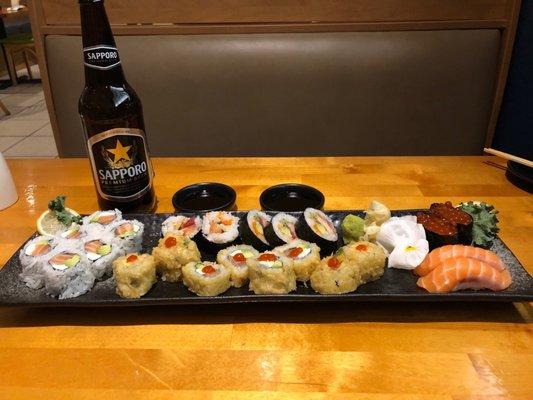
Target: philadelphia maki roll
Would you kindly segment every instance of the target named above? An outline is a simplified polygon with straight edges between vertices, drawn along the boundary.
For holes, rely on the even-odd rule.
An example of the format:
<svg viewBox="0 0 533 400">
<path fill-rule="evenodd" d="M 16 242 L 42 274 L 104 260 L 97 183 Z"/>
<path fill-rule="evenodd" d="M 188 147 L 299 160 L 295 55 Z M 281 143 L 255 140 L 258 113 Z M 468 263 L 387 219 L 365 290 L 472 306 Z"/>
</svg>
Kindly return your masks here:
<svg viewBox="0 0 533 400">
<path fill-rule="evenodd" d="M 283 213 L 277 213 L 272 219 L 270 224 L 264 230 L 266 239 L 269 244 L 274 247 L 276 246 L 280 246 L 298 238 L 296 231 L 297 218 L 289 214 Z"/>
<path fill-rule="evenodd" d="M 83 218 L 83 225 L 89 235 L 98 230 L 102 230 L 110 224 L 122 219 L 122 214 L 120 210 L 116 209 L 114 210 L 98 211 L 94 213 L 89 216 Z"/>
<path fill-rule="evenodd" d="M 29 241 L 19 253 L 19 258 L 22 268 L 22 272 L 20 276 L 24 283 L 29 287 L 33 289 L 37 289 L 43 286 L 43 281 L 42 264 L 46 262 L 49 254 L 56 246 L 56 242 L 51 236 L 39 236 Z"/>
<path fill-rule="evenodd" d="M 209 212 L 204 215 L 202 223 L 202 233 L 199 245 L 208 252 L 216 253 L 220 250 L 231 245 L 237 244 L 239 234 L 238 230 L 239 218 L 228 212 L 222 211 L 216 211 L 212 212 Z"/>
<path fill-rule="evenodd" d="M 315 243 L 321 248 L 321 254 L 324 255 L 331 254 L 336 248 L 338 240 L 338 236 L 337 231 L 331 219 L 324 213 L 320 210 L 312 208 L 307 208 L 303 213 L 298 222 L 296 229 L 299 238 Z"/>
<path fill-rule="evenodd" d="M 257 257 L 260 253 L 250 245 L 238 245 L 236 246 L 232 246 L 222 250 L 217 255 L 216 262 L 227 268 L 230 272 L 232 285 L 236 287 L 241 287 L 249 280 L 249 274 L 248 267 L 246 262 L 248 259 Z"/>
<path fill-rule="evenodd" d="M 311 274 L 320 262 L 320 249 L 316 244 L 297 239 L 285 245 L 274 248 L 274 252 L 281 254 L 293 260 L 293 267 L 297 281 L 306 282 L 309 280 Z"/>
<path fill-rule="evenodd" d="M 201 229 L 202 227 L 202 221 L 200 217 L 195 215 L 190 217 L 188 216 L 179 215 L 177 216 L 171 216 L 166 219 L 162 224 L 161 228 L 163 236 L 167 234 L 172 232 L 177 233 L 182 233 L 190 239 L 194 239 Z"/>
<path fill-rule="evenodd" d="M 141 250 L 144 228 L 144 224 L 136 220 L 120 220 L 110 225 L 107 231 L 113 239 L 113 244 L 120 248 L 125 253 L 139 252 Z"/>
<path fill-rule="evenodd" d="M 152 254 L 155 259 L 158 271 L 164 281 L 175 282 L 179 280 L 182 274 L 182 267 L 190 262 L 200 262 L 200 253 L 195 242 L 182 233 L 170 232 L 160 239 L 157 247 L 152 250 Z"/>
<path fill-rule="evenodd" d="M 265 236 L 265 228 L 270 225 L 271 217 L 265 213 L 257 210 L 250 210 L 246 215 L 245 219 L 241 220 L 239 227 L 240 234 L 243 240 L 243 242 L 251 245 L 260 251 L 264 251 L 270 248 L 269 244 Z"/>
<path fill-rule="evenodd" d="M 84 230 L 83 229 L 82 230 L 80 225 L 75 224 L 65 231 L 60 233 L 60 237 L 61 239 L 70 240 L 74 241 L 82 238 L 86 235 Z"/>
<path fill-rule="evenodd" d="M 296 289 L 296 279 L 293 267 L 293 261 L 289 258 L 273 252 L 261 253 L 258 257 L 248 259 L 247 264 L 249 268 L 249 277 L 250 281 L 249 288 L 256 294 L 286 294 Z"/>
<path fill-rule="evenodd" d="M 191 262 L 183 267 L 183 281 L 186 287 L 192 292 L 200 296 L 215 296 L 224 292 L 231 287 L 230 278 L 230 272 L 224 267 L 218 264 L 210 262 Z"/>
<path fill-rule="evenodd" d="M 120 297 L 134 299 L 145 295 L 150 289 L 156 281 L 156 264 L 153 256 L 146 254 L 131 253 L 116 259 L 113 263 L 113 274 L 116 284 L 116 292 Z"/>
<path fill-rule="evenodd" d="M 84 251 L 86 256 L 89 261 L 89 267 L 97 280 L 107 275 L 111 275 L 112 271 L 112 263 L 117 257 L 121 256 L 125 253 L 115 245 L 99 239 L 90 239 L 84 242 Z"/>
</svg>

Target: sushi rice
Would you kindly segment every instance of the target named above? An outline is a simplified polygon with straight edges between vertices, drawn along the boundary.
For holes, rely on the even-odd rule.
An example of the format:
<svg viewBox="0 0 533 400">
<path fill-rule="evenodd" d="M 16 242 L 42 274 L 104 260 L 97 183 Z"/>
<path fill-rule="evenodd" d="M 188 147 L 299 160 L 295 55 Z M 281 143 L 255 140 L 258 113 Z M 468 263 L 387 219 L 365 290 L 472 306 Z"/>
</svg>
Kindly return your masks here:
<svg viewBox="0 0 533 400">
<path fill-rule="evenodd" d="M 136 220 L 119 220 L 119 221 L 109 224 L 105 232 L 107 238 L 111 237 L 112 244 L 120 249 L 125 253 L 133 253 L 141 251 L 144 229 L 144 224 Z"/>
<path fill-rule="evenodd" d="M 56 239 L 50 236 L 38 236 L 28 242 L 20 252 L 19 254 L 19 258 L 22 268 L 22 272 L 20 276 L 24 283 L 29 287 L 33 289 L 37 289 L 43 287 L 43 278 L 41 272 L 40 274 L 41 265 L 48 260 L 50 252 L 58 245 Z"/>
</svg>

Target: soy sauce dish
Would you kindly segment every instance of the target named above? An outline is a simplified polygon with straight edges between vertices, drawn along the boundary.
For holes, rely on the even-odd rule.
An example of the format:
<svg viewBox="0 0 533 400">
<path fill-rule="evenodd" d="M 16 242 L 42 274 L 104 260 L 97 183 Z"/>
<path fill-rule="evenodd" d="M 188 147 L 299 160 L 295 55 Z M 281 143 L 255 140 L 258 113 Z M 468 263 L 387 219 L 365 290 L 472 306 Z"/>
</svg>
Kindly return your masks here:
<svg viewBox="0 0 533 400">
<path fill-rule="evenodd" d="M 260 204 L 263 210 L 270 211 L 303 211 L 307 208 L 323 209 L 325 199 L 324 195 L 317 189 L 307 185 L 292 183 L 286 183 L 272 186 L 263 191 L 260 196 Z"/>
<path fill-rule="evenodd" d="M 177 212 L 188 212 L 192 213 L 199 212 L 218 211 L 222 210 L 229 211 L 235 209 L 236 193 L 234 189 L 227 185 L 221 183 L 211 182 L 204 182 L 187 186 L 177 191 L 172 198 L 172 203 Z"/>
</svg>

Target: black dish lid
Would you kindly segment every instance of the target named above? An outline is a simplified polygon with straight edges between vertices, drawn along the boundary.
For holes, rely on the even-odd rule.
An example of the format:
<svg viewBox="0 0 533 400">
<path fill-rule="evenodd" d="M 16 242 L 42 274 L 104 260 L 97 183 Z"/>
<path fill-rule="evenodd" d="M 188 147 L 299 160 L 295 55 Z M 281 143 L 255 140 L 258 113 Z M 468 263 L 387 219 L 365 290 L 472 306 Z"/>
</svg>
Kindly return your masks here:
<svg viewBox="0 0 533 400">
<path fill-rule="evenodd" d="M 292 183 L 286 183 L 269 187 L 261 193 L 260 199 L 260 203 L 263 210 L 272 211 L 302 211 L 309 207 L 319 209 L 323 208 L 325 199 L 323 194 L 315 188 L 307 185 Z"/>
<path fill-rule="evenodd" d="M 192 213 L 224 210 L 227 211 L 234 209 L 236 198 L 236 193 L 234 189 L 227 185 L 221 183 L 211 182 L 203 182 L 190 185 L 182 188 L 175 193 L 172 198 L 172 203 L 177 212 L 188 212 Z"/>
</svg>

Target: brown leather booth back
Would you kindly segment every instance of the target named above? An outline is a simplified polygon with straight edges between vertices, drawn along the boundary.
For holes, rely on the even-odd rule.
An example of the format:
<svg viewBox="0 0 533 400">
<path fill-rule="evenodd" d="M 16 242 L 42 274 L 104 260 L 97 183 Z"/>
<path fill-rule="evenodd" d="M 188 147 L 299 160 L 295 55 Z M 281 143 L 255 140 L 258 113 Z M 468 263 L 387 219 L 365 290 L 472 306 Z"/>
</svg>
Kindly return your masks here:
<svg viewBox="0 0 533 400">
<path fill-rule="evenodd" d="M 147 132 L 152 154 L 158 156 L 421 155 L 481 154 L 487 128 L 496 74 L 500 35 L 497 29 L 459 30 L 380 32 L 248 34 L 137 36 L 119 36 L 117 42 L 126 76 L 141 98 L 144 108 Z M 77 111 L 77 101 L 83 85 L 83 72 L 80 36 L 46 36 L 46 50 L 53 99 L 58 119 L 62 157 L 85 156 L 84 141 Z"/>
</svg>

